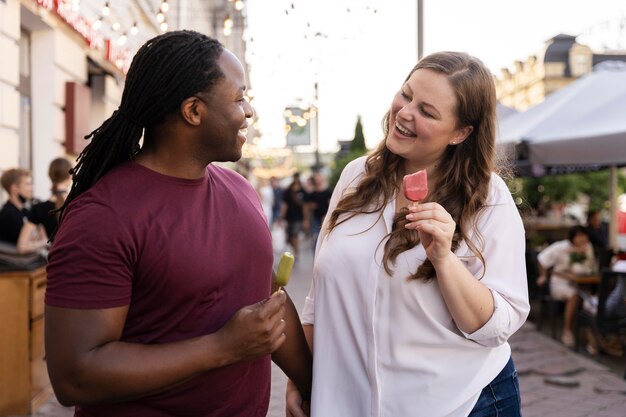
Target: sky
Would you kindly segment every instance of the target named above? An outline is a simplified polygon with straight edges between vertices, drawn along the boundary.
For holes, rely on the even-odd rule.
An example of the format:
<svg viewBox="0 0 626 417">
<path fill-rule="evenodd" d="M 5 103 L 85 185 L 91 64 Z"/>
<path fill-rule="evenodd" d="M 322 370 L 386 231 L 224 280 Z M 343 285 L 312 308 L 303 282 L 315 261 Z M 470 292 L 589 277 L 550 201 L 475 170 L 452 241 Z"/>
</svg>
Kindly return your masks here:
<svg viewBox="0 0 626 417">
<path fill-rule="evenodd" d="M 247 0 L 248 40 L 247 60 L 250 70 L 250 82 L 261 135 L 258 145 L 263 148 L 283 147 L 285 143 L 283 112 L 286 106 L 313 101 L 316 81 L 318 85 L 319 133 L 319 148 L 323 153 L 337 150 L 337 140 L 349 140 L 353 137 L 357 116 L 361 116 L 367 145 L 372 149 L 382 138 L 381 121 L 394 95 L 417 60 L 417 0 Z M 495 0 L 424 0 L 423 54 L 444 50 L 463 51 L 480 58 L 497 77 L 503 68 L 512 68 L 515 60 L 525 61 L 530 55 L 539 53 L 548 39 L 560 33 L 579 36 L 578 41 L 598 50 L 611 49 L 626 49 L 626 0 L 531 0 L 519 1 Z"/>
</svg>

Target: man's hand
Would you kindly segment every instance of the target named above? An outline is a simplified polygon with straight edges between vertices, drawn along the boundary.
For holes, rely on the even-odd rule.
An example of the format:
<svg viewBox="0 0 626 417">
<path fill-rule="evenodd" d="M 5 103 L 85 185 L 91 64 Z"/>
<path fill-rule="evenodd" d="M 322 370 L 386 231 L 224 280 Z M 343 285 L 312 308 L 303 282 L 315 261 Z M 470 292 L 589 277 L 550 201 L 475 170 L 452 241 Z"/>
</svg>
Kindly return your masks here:
<svg viewBox="0 0 626 417">
<path fill-rule="evenodd" d="M 286 300 L 286 294 L 282 291 L 277 291 L 268 299 L 252 305 L 243 307 L 216 333 L 225 351 L 229 352 L 229 358 L 228 363 L 232 363 L 255 358 L 271 353 L 279 347 L 285 340 L 284 304 Z"/>
</svg>

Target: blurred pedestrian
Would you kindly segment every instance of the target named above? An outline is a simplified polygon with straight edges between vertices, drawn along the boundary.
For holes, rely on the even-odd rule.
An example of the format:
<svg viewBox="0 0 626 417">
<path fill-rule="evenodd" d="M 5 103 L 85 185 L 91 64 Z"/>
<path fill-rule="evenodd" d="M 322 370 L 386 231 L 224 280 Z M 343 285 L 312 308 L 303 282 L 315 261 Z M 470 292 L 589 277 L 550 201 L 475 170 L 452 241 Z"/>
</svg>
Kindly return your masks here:
<svg viewBox="0 0 626 417">
<path fill-rule="evenodd" d="M 612 255 L 609 245 L 609 240 L 608 223 L 602 220 L 602 216 L 600 210 L 589 210 L 587 217 L 587 224 L 586 226 L 590 241 L 593 248 L 597 263 L 600 269 L 610 266 L 610 262 Z"/>
<path fill-rule="evenodd" d="M 310 356 L 294 307 L 282 290 L 271 294 L 273 257 L 270 231 L 261 216 L 262 208 L 254 188 L 239 174 L 212 163 L 239 160 L 252 108 L 246 100 L 244 70 L 236 57 L 216 40 L 192 31 L 171 31 L 149 40 L 138 50 L 129 69 L 119 109 L 89 136 L 91 141 L 80 155 L 73 173 L 74 182 L 61 211 L 60 223 L 49 256 L 46 302 L 46 356 L 51 383 L 61 404 L 76 405 L 77 416 L 264 416 L 268 410 L 270 383 L 270 356 L 306 393 L 310 388 Z"/>
<path fill-rule="evenodd" d="M 306 198 L 306 193 L 301 182 L 300 173 L 296 172 L 293 176 L 293 180 L 283 193 L 280 220 L 286 222 L 286 231 L 287 241 L 291 246 L 295 255 L 299 254 L 299 236 L 301 232 L 305 232 L 309 230 L 308 220 L 305 212 L 306 208 L 305 202 Z"/>
<path fill-rule="evenodd" d="M 317 244 L 317 239 L 324 219 L 327 213 L 332 191 L 328 187 L 325 178 L 319 171 L 314 171 L 311 177 L 312 191 L 306 195 L 305 199 L 307 206 L 307 212 L 309 216 L 310 231 L 312 242 L 312 248 L 314 252 Z"/>
<path fill-rule="evenodd" d="M 8 198 L 0 211 L 0 240 L 11 244 L 16 245 L 27 214 L 29 205 L 33 197 L 33 185 L 31 173 L 27 170 L 18 168 L 14 168 L 5 171 L 0 178 L 0 182 L 5 191 L 7 192 Z"/>
<path fill-rule="evenodd" d="M 259 196 L 265 217 L 269 226 L 271 223 L 272 215 L 274 200 L 274 195 L 273 190 L 267 179 L 263 178 L 259 178 L 257 192 Z"/>
<path fill-rule="evenodd" d="M 304 306 L 304 329 L 315 356 L 311 407 L 312 417 L 330 416 L 357 417 L 382 414 L 392 416 L 520 416 L 520 403 L 518 382 L 507 340 L 524 322 L 529 311 L 524 258 L 524 229 L 519 213 L 504 181 L 493 172 L 496 125 L 495 88 L 492 75 L 480 61 L 464 53 L 444 52 L 427 56 L 415 66 L 394 97 L 384 121 L 384 139 L 370 156 L 358 158 L 347 165 L 335 187 L 316 253 L 312 285 Z M 403 191 L 403 176 L 427 169 L 429 194 L 423 202 L 409 202 Z M 297 411 L 301 398 L 288 385 L 288 407 Z"/>
<path fill-rule="evenodd" d="M 72 165 L 66 158 L 56 158 L 50 163 L 48 173 L 52 185 L 50 198 L 46 201 L 41 202 L 33 205 L 21 230 L 17 244 L 18 253 L 29 253 L 44 250 L 47 246 L 49 237 L 52 236 L 58 224 L 58 211 L 63 205 L 72 183 L 70 172 Z"/>
<path fill-rule="evenodd" d="M 589 236 L 586 228 L 579 225 L 571 227 L 568 232 L 568 239 L 555 242 L 540 252 L 537 258 L 539 263 L 540 273 L 537 283 L 540 287 L 548 282 L 548 270 L 552 270 L 549 280 L 549 288 L 551 297 L 557 300 L 564 301 L 565 305 L 563 327 L 561 338 L 562 343 L 568 347 L 574 347 L 575 341 L 573 330 L 573 325 L 579 302 L 578 288 L 573 280 L 575 276 L 592 274 L 596 269 L 595 257 L 589 240 Z"/>
<path fill-rule="evenodd" d="M 273 192 L 273 196 L 272 217 L 271 221 L 273 225 L 280 217 L 282 202 L 283 189 L 279 183 L 276 177 L 272 176 L 270 179 L 270 184 L 272 188 Z"/>
</svg>

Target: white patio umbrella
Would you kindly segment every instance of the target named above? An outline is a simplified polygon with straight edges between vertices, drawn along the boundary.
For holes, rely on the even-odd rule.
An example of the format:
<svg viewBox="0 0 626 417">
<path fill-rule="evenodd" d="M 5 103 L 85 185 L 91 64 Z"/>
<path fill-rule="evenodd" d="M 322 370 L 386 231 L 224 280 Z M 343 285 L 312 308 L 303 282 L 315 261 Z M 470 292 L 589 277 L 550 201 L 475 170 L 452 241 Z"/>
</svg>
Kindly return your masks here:
<svg viewBox="0 0 626 417">
<path fill-rule="evenodd" d="M 510 149 L 525 144 L 530 152 L 526 156 L 531 164 L 551 165 L 626 165 L 626 65 L 612 69 L 600 69 L 585 76 L 547 97 L 545 101 L 525 111 L 500 119 L 497 146 Z"/>
<path fill-rule="evenodd" d="M 547 97 L 545 101 L 524 112 L 507 117 L 500 121 L 497 146 L 510 154 L 515 149 L 528 165 L 535 167 L 582 166 L 600 166 L 611 167 L 610 191 L 612 207 L 617 208 L 616 181 L 617 172 L 616 167 L 626 165 L 626 65 L 606 64 L 602 67 Z M 616 231 L 612 230 L 611 241 L 614 248 L 617 240 Z M 616 211 L 612 210 L 611 226 L 616 225 Z M 542 171 L 534 169 L 535 174 Z"/>
</svg>

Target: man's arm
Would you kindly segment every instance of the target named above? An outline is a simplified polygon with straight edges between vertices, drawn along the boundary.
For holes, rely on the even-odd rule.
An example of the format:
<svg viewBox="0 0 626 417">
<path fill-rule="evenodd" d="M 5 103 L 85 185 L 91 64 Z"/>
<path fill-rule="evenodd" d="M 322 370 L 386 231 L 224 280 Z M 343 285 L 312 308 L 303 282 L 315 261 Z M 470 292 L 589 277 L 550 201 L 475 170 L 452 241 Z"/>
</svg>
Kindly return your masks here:
<svg viewBox="0 0 626 417">
<path fill-rule="evenodd" d="M 94 310 L 72 309 L 46 306 L 45 319 L 46 354 L 50 378 L 57 397 L 62 404 L 67 405 L 122 401 L 141 397 L 164 390 L 187 380 L 202 372 L 237 362 L 263 356 L 276 350 L 285 341 L 284 306 L 286 295 L 280 291 L 269 299 L 241 309 L 218 331 L 212 334 L 172 343 L 146 345 L 119 341 L 129 307 Z"/>
<path fill-rule="evenodd" d="M 297 386 L 299 391 L 306 395 L 310 395 L 312 380 L 312 355 L 308 345 L 296 308 L 291 300 L 287 295 L 287 300 L 285 304 L 285 332 L 286 338 L 285 343 L 272 354 L 272 359 L 283 371 L 292 382 Z M 273 288 L 274 292 L 277 288 Z"/>
</svg>

